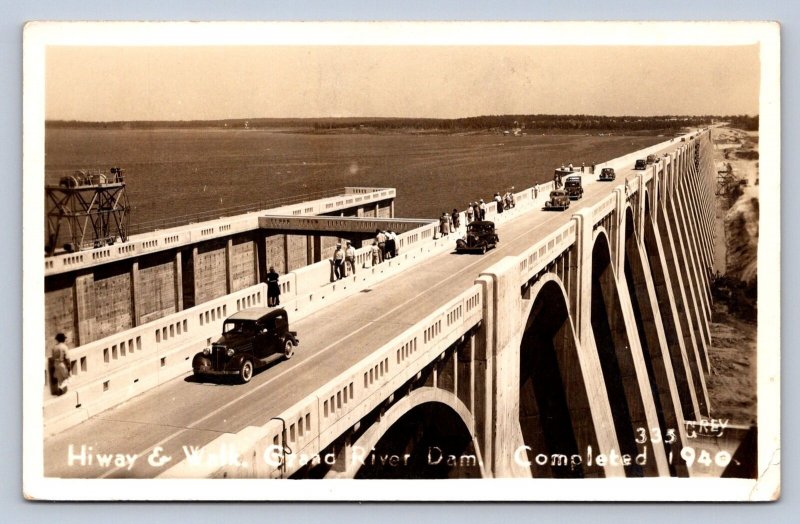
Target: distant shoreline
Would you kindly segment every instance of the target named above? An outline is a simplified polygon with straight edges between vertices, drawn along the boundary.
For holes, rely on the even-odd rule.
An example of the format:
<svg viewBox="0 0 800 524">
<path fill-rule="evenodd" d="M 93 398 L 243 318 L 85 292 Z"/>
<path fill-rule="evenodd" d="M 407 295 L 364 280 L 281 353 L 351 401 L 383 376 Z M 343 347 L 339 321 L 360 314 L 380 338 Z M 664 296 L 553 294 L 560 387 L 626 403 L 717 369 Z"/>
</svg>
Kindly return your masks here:
<svg viewBox="0 0 800 524">
<path fill-rule="evenodd" d="M 175 129 L 266 130 L 287 133 L 339 134 L 346 133 L 437 134 L 482 133 L 520 136 L 525 134 L 595 134 L 646 132 L 677 133 L 688 127 L 702 126 L 717 121 L 727 121 L 737 127 L 758 129 L 758 116 L 739 115 L 735 116 L 677 116 L 671 115 L 646 117 L 632 116 L 559 115 L 491 115 L 454 119 L 403 118 L 269 118 L 175 121 L 119 121 L 97 122 L 69 120 L 47 120 L 44 125 L 49 129 L 64 128 L 110 130 L 116 129 L 135 130 Z"/>
</svg>

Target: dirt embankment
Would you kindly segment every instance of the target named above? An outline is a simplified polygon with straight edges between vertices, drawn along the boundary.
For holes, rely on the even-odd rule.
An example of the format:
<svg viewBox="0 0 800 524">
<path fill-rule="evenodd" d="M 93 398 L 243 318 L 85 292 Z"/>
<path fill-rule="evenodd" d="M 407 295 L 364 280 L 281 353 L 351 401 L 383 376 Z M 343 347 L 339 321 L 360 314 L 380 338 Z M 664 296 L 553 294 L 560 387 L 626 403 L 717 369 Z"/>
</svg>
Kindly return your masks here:
<svg viewBox="0 0 800 524">
<path fill-rule="evenodd" d="M 715 271 L 717 275 L 711 288 L 714 295 L 713 321 L 711 325 L 712 341 L 710 355 L 712 370 L 707 382 L 713 417 L 718 418 L 729 418 L 734 424 L 754 424 L 756 420 L 757 274 L 757 250 L 759 230 L 758 165 L 758 132 L 729 128 L 717 128 L 711 133 L 715 144 L 714 158 L 717 171 Z"/>
</svg>

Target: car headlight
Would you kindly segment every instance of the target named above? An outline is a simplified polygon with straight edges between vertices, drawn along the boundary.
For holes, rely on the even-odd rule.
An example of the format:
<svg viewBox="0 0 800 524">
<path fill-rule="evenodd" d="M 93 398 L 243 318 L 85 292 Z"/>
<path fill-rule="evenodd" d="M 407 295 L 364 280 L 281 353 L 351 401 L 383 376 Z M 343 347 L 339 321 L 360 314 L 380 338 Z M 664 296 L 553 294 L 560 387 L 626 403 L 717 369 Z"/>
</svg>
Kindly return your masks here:
<svg viewBox="0 0 800 524">
<path fill-rule="evenodd" d="M 228 357 L 232 357 L 234 354 L 234 349 L 232 348 L 228 348 L 226 352 L 226 354 Z"/>
<path fill-rule="evenodd" d="M 208 356 L 211 355 L 211 347 L 205 347 L 203 350 L 203 354 Z"/>
</svg>

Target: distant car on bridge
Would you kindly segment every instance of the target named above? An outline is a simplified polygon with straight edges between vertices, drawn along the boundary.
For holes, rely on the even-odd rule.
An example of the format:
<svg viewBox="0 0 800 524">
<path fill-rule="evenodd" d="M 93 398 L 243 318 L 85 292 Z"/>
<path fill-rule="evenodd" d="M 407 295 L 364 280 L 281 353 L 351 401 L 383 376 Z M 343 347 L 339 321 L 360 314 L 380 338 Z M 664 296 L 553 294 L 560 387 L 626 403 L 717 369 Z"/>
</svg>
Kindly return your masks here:
<svg viewBox="0 0 800 524">
<path fill-rule="evenodd" d="M 614 168 L 606 167 L 601 170 L 599 177 L 599 181 L 614 181 L 616 176 Z"/>
<path fill-rule="evenodd" d="M 568 209 L 570 204 L 570 198 L 564 190 L 555 190 L 550 192 L 550 199 L 545 202 L 545 209 L 550 210 L 556 210 L 554 209 L 564 210 Z"/>
<path fill-rule="evenodd" d="M 494 223 L 490 221 L 475 221 L 468 224 L 466 236 L 456 241 L 456 253 L 484 253 L 488 250 L 494 248 L 499 241 L 499 238 L 496 232 Z"/>
<path fill-rule="evenodd" d="M 192 366 L 194 375 L 200 378 L 215 375 L 237 375 L 242 384 L 250 381 L 256 369 L 263 367 L 281 358 L 288 359 L 293 356 L 295 347 L 299 344 L 296 332 L 288 329 L 288 314 L 283 308 L 274 308 L 254 307 L 237 312 L 224 321 L 222 335 L 217 341 L 194 356 Z"/>
<path fill-rule="evenodd" d="M 582 185 L 582 175 L 570 175 L 565 179 L 564 186 L 564 190 L 569 198 L 573 200 L 577 200 L 582 198 L 584 191 Z"/>
<path fill-rule="evenodd" d="M 634 169 L 637 170 L 645 170 L 647 165 L 647 163 L 645 159 L 637 159 L 635 163 Z"/>
</svg>

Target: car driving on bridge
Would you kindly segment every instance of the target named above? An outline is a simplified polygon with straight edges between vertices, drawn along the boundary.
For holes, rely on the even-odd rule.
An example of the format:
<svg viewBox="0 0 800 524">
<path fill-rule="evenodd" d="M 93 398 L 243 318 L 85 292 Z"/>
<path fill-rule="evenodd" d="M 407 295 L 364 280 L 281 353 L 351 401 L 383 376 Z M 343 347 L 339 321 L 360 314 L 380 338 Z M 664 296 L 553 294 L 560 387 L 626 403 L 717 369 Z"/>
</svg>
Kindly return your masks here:
<svg viewBox="0 0 800 524">
<path fill-rule="evenodd" d="M 565 179 L 564 186 L 564 190 L 569 198 L 573 200 L 577 200 L 582 198 L 584 191 L 582 185 L 582 175 L 570 175 Z"/>
<path fill-rule="evenodd" d="M 256 368 L 263 367 L 281 358 L 288 359 L 293 356 L 295 346 L 299 344 L 296 332 L 288 330 L 288 314 L 283 308 L 272 308 L 254 307 L 237 312 L 224 321 L 222 336 L 210 346 L 195 355 L 192 362 L 193 374 L 200 378 L 213 375 L 237 375 L 242 383 L 250 382 Z"/>
<path fill-rule="evenodd" d="M 606 167 L 601 170 L 599 177 L 599 181 L 614 181 L 616 176 L 614 168 Z"/>
<path fill-rule="evenodd" d="M 550 192 L 550 196 L 549 200 L 545 202 L 545 209 L 552 210 L 558 209 L 561 210 L 565 210 L 569 208 L 570 202 L 570 198 L 564 190 L 555 190 Z"/>
<path fill-rule="evenodd" d="M 647 163 L 645 159 L 637 159 L 635 163 L 634 170 L 645 170 L 647 165 Z"/>
<path fill-rule="evenodd" d="M 500 240 L 496 232 L 494 223 L 490 221 L 475 221 L 467 225 L 467 232 L 464 237 L 456 241 L 456 253 L 484 253 L 489 249 L 493 249 Z"/>
</svg>

